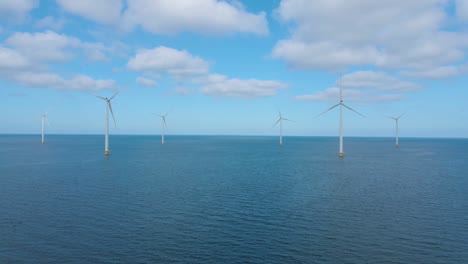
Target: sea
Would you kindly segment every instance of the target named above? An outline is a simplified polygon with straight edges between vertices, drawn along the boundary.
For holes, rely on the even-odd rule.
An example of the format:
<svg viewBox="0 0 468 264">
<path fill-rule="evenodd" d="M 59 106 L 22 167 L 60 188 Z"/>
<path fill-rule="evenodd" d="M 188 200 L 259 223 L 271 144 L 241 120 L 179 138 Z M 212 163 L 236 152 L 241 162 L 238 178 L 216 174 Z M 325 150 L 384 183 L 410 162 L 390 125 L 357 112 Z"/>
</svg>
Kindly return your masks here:
<svg viewBox="0 0 468 264">
<path fill-rule="evenodd" d="M 344 138 L 345 158 L 338 158 L 338 137 L 284 137 L 282 147 L 278 137 L 260 136 L 167 136 L 163 146 L 160 136 L 110 136 L 110 156 L 104 156 L 104 135 L 47 135 L 45 145 L 40 144 L 40 135 L 0 135 L 0 263 L 409 263 L 468 263 L 468 139 L 436 139 L 400 138 L 400 148 L 395 147 L 394 138 Z"/>
</svg>

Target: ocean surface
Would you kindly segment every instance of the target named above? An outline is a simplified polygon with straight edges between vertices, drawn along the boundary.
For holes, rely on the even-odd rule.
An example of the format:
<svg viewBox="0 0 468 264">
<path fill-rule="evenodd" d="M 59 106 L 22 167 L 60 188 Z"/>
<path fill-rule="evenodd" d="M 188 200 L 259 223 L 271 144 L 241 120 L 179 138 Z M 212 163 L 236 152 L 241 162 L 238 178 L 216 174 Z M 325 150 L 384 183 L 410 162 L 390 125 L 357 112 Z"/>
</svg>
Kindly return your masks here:
<svg viewBox="0 0 468 264">
<path fill-rule="evenodd" d="M 284 137 L 284 146 L 279 146 L 277 137 L 193 136 L 166 136 L 166 145 L 161 145 L 159 136 L 110 136 L 110 157 L 104 157 L 104 136 L 47 136 L 45 145 L 40 144 L 40 136 L 29 135 L 17 136 L 1 135 L 0 140 L 0 263 L 412 263 L 468 263 L 468 139 L 400 139 L 400 149 L 395 148 L 393 138 L 345 138 L 345 159 L 338 158 L 338 139 L 323 137 Z"/>
</svg>

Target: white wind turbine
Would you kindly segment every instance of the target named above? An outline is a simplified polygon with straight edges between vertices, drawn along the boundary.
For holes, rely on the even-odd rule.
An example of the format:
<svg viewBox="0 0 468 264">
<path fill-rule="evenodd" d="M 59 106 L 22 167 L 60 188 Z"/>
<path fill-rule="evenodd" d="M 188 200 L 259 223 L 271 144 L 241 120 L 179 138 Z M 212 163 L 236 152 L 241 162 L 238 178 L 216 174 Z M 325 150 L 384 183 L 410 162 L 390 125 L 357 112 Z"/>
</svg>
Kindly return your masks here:
<svg viewBox="0 0 468 264">
<path fill-rule="evenodd" d="M 340 146 L 339 153 L 339 157 L 343 157 L 344 156 L 343 147 L 343 107 L 344 107 L 352 111 L 365 118 L 366 117 L 343 103 L 342 88 L 340 84 L 340 91 L 339 96 L 340 94 L 340 100 L 338 104 L 334 105 L 325 111 L 321 113 L 314 118 L 316 118 L 339 106 L 340 108 L 340 123 L 339 140 Z"/>
<path fill-rule="evenodd" d="M 280 145 L 282 145 L 282 122 L 283 120 L 288 121 L 294 122 L 293 121 L 285 118 L 284 119 L 280 111 L 278 109 L 279 118 L 273 126 L 273 127 L 277 125 L 279 122 L 280 126 Z"/>
<path fill-rule="evenodd" d="M 396 124 L 396 146 L 398 149 L 399 145 L 399 122 L 398 124 L 399 119 L 407 112 L 404 113 L 397 117 L 395 117 L 397 118 L 388 116 L 386 117 L 394 120 L 395 120 Z"/>
<path fill-rule="evenodd" d="M 43 145 L 45 142 L 45 123 L 46 121 L 48 125 L 50 125 L 48 120 L 47 118 L 47 114 L 46 112 L 41 114 L 42 124 L 42 141 L 41 141 Z"/>
<path fill-rule="evenodd" d="M 106 122 L 105 141 L 105 155 L 109 155 L 109 138 L 108 140 L 109 134 L 109 109 L 112 116 L 114 123 L 115 127 L 116 125 L 116 123 L 112 108 L 111 104 L 111 100 L 121 91 L 119 90 L 113 94 L 110 98 L 99 96 L 95 96 L 106 101 Z"/>
<path fill-rule="evenodd" d="M 166 129 L 167 131 L 166 117 L 168 113 L 167 113 L 163 115 L 158 115 L 161 117 L 162 125 L 162 132 L 161 136 L 162 134 L 161 144 L 164 144 L 164 133 Z"/>
</svg>

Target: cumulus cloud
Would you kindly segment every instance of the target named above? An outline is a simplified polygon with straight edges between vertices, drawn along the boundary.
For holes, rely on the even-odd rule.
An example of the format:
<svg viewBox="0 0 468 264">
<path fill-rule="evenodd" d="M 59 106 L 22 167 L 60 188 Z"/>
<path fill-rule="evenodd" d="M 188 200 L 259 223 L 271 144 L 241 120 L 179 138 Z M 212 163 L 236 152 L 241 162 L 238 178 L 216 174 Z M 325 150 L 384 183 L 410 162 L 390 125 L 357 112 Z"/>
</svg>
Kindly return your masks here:
<svg viewBox="0 0 468 264">
<path fill-rule="evenodd" d="M 72 57 L 71 53 L 67 52 L 67 48 L 80 46 L 80 40 L 50 31 L 45 31 L 47 32 L 41 33 L 17 32 L 5 40 L 5 44 L 14 48 L 24 55 L 33 60 L 44 61 L 64 61 L 68 60 Z"/>
<path fill-rule="evenodd" d="M 196 75 L 207 74 L 209 70 L 209 63 L 199 57 L 195 56 L 184 50 L 178 50 L 167 47 L 161 46 L 151 49 L 143 49 L 138 51 L 135 56 L 128 61 L 127 66 L 130 70 L 148 73 L 151 74 L 159 74 L 161 73 L 168 74 L 175 78 L 184 78 Z"/>
<path fill-rule="evenodd" d="M 468 22 L 468 1 L 464 0 L 456 0 L 455 3 L 456 11 L 457 18 L 464 22 Z"/>
<path fill-rule="evenodd" d="M 250 33 L 264 35 L 268 33 L 267 21 L 264 12 L 253 14 L 246 11 L 239 2 L 235 1 L 203 0 L 191 1 L 193 0 L 180 0 L 176 3 L 171 0 L 134 0 L 126 2 L 128 7 L 125 11 L 123 18 L 124 27 L 129 28 L 140 26 L 145 30 L 152 33 L 167 34 L 174 34 L 180 32 L 192 32 L 208 34 L 243 33 Z"/>
<path fill-rule="evenodd" d="M 45 29 L 49 29 L 58 30 L 62 29 L 63 25 L 64 25 L 64 21 L 60 19 L 57 19 L 51 16 L 47 16 L 43 18 L 38 20 L 35 22 L 35 26 L 36 28 Z"/>
<path fill-rule="evenodd" d="M 159 84 L 155 81 L 154 80 L 143 77 L 138 77 L 136 80 L 136 81 L 140 86 L 149 87 L 154 87 L 158 85 Z"/>
<path fill-rule="evenodd" d="M 66 79 L 58 75 L 53 73 L 43 72 L 19 72 L 11 76 L 15 81 L 26 86 L 44 88 L 48 88 L 81 91 L 96 91 L 108 89 L 113 89 L 117 88 L 115 81 L 110 79 L 97 79 L 97 80 L 85 75 L 77 75 L 71 78 Z"/>
<path fill-rule="evenodd" d="M 22 20 L 31 10 L 38 6 L 39 0 L 18 0 L 12 1 L 6 0 L 2 0 L 0 3 L 0 20 L 9 20 L 14 22 L 18 22 Z"/>
<path fill-rule="evenodd" d="M 33 67 L 33 63 L 27 58 L 13 49 L 0 46 L 0 72 L 8 72 L 17 70 L 21 70 L 28 69 L 32 67 Z"/>
<path fill-rule="evenodd" d="M 276 11 L 277 17 L 283 22 L 293 24 L 291 37 L 278 41 L 272 52 L 273 57 L 285 61 L 291 68 L 308 70 L 313 69 L 340 70 L 354 66 L 372 66 L 384 69 L 426 70 L 437 67 L 446 66 L 464 59 L 464 50 L 468 47 L 467 34 L 444 31 L 444 24 L 448 19 L 445 10 L 447 1 L 441 0 L 416 0 L 412 1 L 400 0 L 382 2 L 371 0 L 318 0 L 314 1 L 302 0 L 282 0 L 280 5 Z"/>
<path fill-rule="evenodd" d="M 122 0 L 101 0 L 97 1 L 93 0 L 81 0 L 77 1 L 63 0 L 56 0 L 57 4 L 63 9 L 68 12 L 103 24 L 116 24 L 119 22 L 123 5 Z"/>
<path fill-rule="evenodd" d="M 420 78 L 431 79 L 437 79 L 455 76 L 457 76 L 468 73 L 468 65 L 464 64 L 460 65 L 455 65 L 443 66 L 429 69 L 425 70 L 415 71 L 408 71 L 402 73 L 407 76 Z"/>
<path fill-rule="evenodd" d="M 246 79 L 228 78 L 222 75 L 210 75 L 200 89 L 201 93 L 208 95 L 226 97 L 245 98 L 268 97 L 277 94 L 278 90 L 289 88 L 286 84 L 278 81 L 268 80 Z"/>
<path fill-rule="evenodd" d="M 420 85 L 412 82 L 401 80 L 382 72 L 368 71 L 357 71 L 342 76 L 337 82 L 338 87 L 333 87 L 311 94 L 296 96 L 295 99 L 301 101 L 339 101 L 339 87 L 343 88 L 343 98 L 347 101 L 372 102 L 397 101 L 402 99 L 402 94 L 418 90 L 422 88 Z"/>
<path fill-rule="evenodd" d="M 89 43 L 83 42 L 76 38 L 66 36 L 50 31 L 42 33 L 16 33 L 5 40 L 4 45 L 0 45 L 0 78 L 18 83 L 25 86 L 33 87 L 59 89 L 65 89 L 79 91 L 113 89 L 117 87 L 115 81 L 110 79 L 95 79 L 86 75 L 78 74 L 70 78 L 65 78 L 57 74 L 50 71 L 50 62 L 57 63 L 69 61 L 78 51 L 88 55 L 91 59 L 102 51 L 109 49 L 100 43 Z"/>
<path fill-rule="evenodd" d="M 175 2 L 171 0 L 99 0 L 101 1 L 87 0 L 74 1 L 66 0 L 56 0 L 60 7 L 65 11 L 102 24 L 118 26 L 126 30 L 131 30 L 136 27 L 140 27 L 146 31 L 158 34 L 175 34 L 181 32 L 191 32 L 207 34 L 249 33 L 261 35 L 268 35 L 268 26 L 265 12 L 261 12 L 257 14 L 249 13 L 240 2 L 236 1 L 212 0 L 179 0 Z"/>
<path fill-rule="evenodd" d="M 18 52 L 32 60 L 42 62 L 61 62 L 68 61 L 81 52 L 87 56 L 89 60 L 98 61 L 105 61 L 109 60 L 107 53 L 113 53 L 122 48 L 118 45 L 106 45 L 99 43 L 84 42 L 77 38 L 57 33 L 48 29 L 47 31 L 34 33 L 24 32 L 17 32 L 6 39 L 4 43 L 18 51 Z"/>
<path fill-rule="evenodd" d="M 421 86 L 415 83 L 410 82 L 401 80 L 395 77 L 390 76 L 382 72 L 366 71 L 358 71 L 348 74 L 344 75 L 339 82 L 340 85 L 345 88 L 374 88 L 383 91 L 406 92 L 414 91 L 421 89 Z"/>
<path fill-rule="evenodd" d="M 171 90 L 172 95 L 173 94 L 184 95 L 188 95 L 193 93 L 194 92 L 193 89 L 186 87 L 177 87 Z"/>
<path fill-rule="evenodd" d="M 350 65 L 365 65 L 374 64 L 381 55 L 377 49 L 371 46 L 353 47 L 347 47 L 341 44 L 328 41 L 311 43 L 295 40 L 282 40 L 277 43 L 272 54 L 274 58 L 278 58 L 285 59 L 290 67 L 294 69 L 320 69 L 335 70 L 342 69 Z"/>
<path fill-rule="evenodd" d="M 398 101 L 402 99 L 402 96 L 399 94 L 380 94 L 378 93 L 353 89 L 343 89 L 343 95 L 344 101 L 365 102 L 377 102 Z M 339 88 L 335 87 L 331 87 L 323 91 L 320 91 L 312 94 L 302 95 L 296 96 L 295 99 L 299 101 L 305 101 L 328 102 L 339 102 Z"/>
</svg>

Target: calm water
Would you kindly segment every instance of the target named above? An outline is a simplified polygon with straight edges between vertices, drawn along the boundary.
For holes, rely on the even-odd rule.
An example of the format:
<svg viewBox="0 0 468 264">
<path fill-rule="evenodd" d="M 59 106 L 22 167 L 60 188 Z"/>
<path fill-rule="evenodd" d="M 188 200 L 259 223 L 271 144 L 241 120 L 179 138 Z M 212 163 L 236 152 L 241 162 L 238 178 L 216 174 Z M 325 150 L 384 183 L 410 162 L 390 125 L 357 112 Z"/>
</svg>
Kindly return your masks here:
<svg viewBox="0 0 468 264">
<path fill-rule="evenodd" d="M 169 263 L 468 263 L 468 140 L 401 139 L 401 149 L 394 148 L 392 139 L 345 138 L 345 159 L 337 157 L 337 138 L 284 138 L 284 146 L 279 146 L 275 137 L 166 137 L 166 145 L 162 146 L 159 137 L 143 136 L 110 136 L 111 155 L 107 160 L 103 154 L 104 136 L 49 136 L 45 145 L 40 145 L 40 136 L 0 136 L 0 263 L 126 263 L 130 262 Z"/>
</svg>

